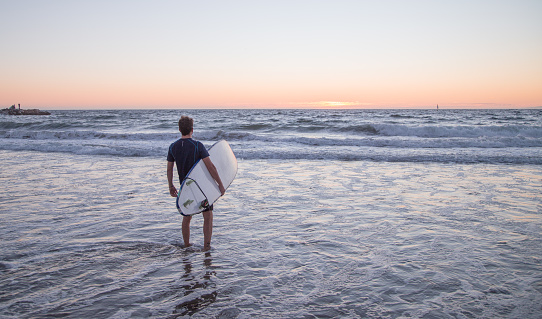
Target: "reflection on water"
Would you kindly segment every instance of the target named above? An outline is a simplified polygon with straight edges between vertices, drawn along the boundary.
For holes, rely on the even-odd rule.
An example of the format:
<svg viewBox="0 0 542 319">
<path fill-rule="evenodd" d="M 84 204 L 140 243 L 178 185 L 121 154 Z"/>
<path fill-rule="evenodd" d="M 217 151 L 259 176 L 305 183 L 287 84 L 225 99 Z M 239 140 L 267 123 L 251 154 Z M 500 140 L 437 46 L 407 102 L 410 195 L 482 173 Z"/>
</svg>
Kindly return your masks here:
<svg viewBox="0 0 542 319">
<path fill-rule="evenodd" d="M 176 306 L 171 318 L 175 318 L 187 315 L 191 316 L 200 310 L 216 301 L 218 293 L 215 289 L 216 285 L 212 282 L 211 277 L 217 276 L 212 264 L 212 257 L 210 252 L 206 252 L 203 262 L 205 269 L 203 276 L 199 279 L 197 274 L 193 274 L 192 271 L 193 266 L 191 260 L 188 258 L 183 259 L 184 269 L 184 273 L 182 276 L 182 280 L 188 283 L 182 286 L 184 290 L 184 296 L 194 295 L 195 298 L 187 300 Z M 205 293 L 201 293 L 202 289 Z M 210 292 L 205 291 L 214 290 Z"/>
</svg>

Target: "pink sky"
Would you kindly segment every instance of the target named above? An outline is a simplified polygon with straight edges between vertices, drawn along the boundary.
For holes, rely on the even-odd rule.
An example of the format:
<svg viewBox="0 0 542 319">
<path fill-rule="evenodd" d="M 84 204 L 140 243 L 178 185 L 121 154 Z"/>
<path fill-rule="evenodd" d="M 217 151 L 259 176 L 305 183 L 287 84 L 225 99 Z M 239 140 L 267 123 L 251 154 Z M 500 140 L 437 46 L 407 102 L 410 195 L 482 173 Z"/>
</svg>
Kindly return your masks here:
<svg viewBox="0 0 542 319">
<path fill-rule="evenodd" d="M 0 52 L 0 108 L 19 103 L 25 108 L 74 109 L 83 108 L 235 108 L 250 107 L 324 108 L 436 107 L 517 108 L 542 106 L 542 1 L 288 1 L 266 2 L 242 1 L 221 2 L 165 1 L 146 2 L 132 1 L 95 1 L 86 3 L 60 0 L 48 2 L 23 0 L 1 2 L 0 9 L 5 15 L 0 21 L 0 32 L 3 48 Z"/>
</svg>

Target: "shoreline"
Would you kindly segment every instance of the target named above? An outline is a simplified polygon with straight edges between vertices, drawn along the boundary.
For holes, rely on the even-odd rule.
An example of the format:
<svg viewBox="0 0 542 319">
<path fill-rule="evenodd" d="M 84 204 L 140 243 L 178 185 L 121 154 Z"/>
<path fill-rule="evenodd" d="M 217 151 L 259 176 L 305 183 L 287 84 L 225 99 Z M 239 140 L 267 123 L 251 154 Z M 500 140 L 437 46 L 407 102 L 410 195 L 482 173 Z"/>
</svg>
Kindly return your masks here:
<svg viewBox="0 0 542 319">
<path fill-rule="evenodd" d="M 542 296 L 536 289 L 540 279 L 540 244 L 541 240 L 538 189 L 542 179 L 542 167 L 536 166 L 389 163 L 324 161 L 240 160 L 238 174 L 226 194 L 215 205 L 212 250 L 207 253 L 192 252 L 181 248 L 181 216 L 168 192 L 164 159 L 73 155 L 0 151 L 0 158 L 7 169 L 3 172 L 2 215 L 12 223 L 0 225 L 3 244 L 0 254 L 7 280 L 0 283 L 4 291 L 13 291 L 0 305 L 1 311 L 14 317 L 41 317 L 48 316 L 89 317 L 98 313 L 103 317 L 114 317 L 117 311 L 166 317 L 190 314 L 197 318 L 216 317 L 232 312 L 242 317 L 270 317 L 293 318 L 308 316 L 347 317 L 350 312 L 363 317 L 407 317 L 419 313 L 442 317 L 452 313 L 464 313 L 474 317 L 511 317 L 536 318 Z M 192 241 L 199 248 L 203 240 L 201 215 L 192 220 Z"/>
</svg>

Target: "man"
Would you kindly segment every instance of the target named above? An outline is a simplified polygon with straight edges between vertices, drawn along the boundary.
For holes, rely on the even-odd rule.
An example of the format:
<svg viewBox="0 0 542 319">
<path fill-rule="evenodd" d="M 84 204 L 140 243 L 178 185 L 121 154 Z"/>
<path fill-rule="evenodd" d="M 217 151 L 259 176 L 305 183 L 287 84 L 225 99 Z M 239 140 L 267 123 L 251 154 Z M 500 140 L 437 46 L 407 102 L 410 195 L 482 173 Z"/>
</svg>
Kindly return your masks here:
<svg viewBox="0 0 542 319">
<path fill-rule="evenodd" d="M 224 195 L 225 190 L 216 168 L 212 162 L 207 151 L 201 142 L 192 139 L 193 129 L 193 119 L 186 116 L 182 116 L 178 123 L 182 138 L 170 145 L 167 158 L 168 163 L 167 168 L 167 175 L 170 194 L 173 198 L 177 196 L 177 190 L 173 183 L 173 168 L 176 164 L 179 177 L 179 181 L 183 181 L 196 162 L 201 159 L 204 163 L 210 174 L 218 185 L 221 194 Z M 202 213 L 204 218 L 203 230 L 204 236 L 204 251 L 209 250 L 212 236 L 213 218 L 213 204 Z M 193 216 L 183 216 L 182 227 L 182 234 L 185 247 L 191 246 L 189 239 L 190 237 L 190 223 Z"/>
</svg>

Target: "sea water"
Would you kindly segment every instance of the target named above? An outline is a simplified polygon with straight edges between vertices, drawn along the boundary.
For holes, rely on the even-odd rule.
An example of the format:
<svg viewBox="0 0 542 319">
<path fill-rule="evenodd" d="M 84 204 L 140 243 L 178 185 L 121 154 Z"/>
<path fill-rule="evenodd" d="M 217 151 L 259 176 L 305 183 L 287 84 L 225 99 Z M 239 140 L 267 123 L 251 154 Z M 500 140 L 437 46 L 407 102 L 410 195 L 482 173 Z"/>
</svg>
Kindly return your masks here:
<svg viewBox="0 0 542 319">
<path fill-rule="evenodd" d="M 542 110 L 119 110 L 115 111 L 53 111 L 51 116 L 0 117 L 0 218 L 0 318 L 66 317 L 71 318 L 442 318 L 539 318 L 542 311 L 542 200 Z M 217 140 L 228 139 L 239 160 L 239 174 L 227 193 L 215 204 L 212 249 L 203 253 L 202 216 L 192 218 L 192 248 L 183 248 L 180 231 L 181 217 L 176 211 L 174 199 L 169 196 L 165 174 L 167 147 L 179 137 L 176 121 L 183 113 L 196 119 L 194 137 L 209 147 Z"/>
</svg>

